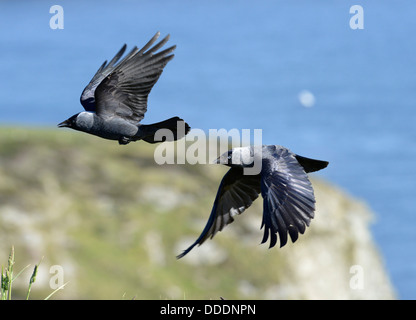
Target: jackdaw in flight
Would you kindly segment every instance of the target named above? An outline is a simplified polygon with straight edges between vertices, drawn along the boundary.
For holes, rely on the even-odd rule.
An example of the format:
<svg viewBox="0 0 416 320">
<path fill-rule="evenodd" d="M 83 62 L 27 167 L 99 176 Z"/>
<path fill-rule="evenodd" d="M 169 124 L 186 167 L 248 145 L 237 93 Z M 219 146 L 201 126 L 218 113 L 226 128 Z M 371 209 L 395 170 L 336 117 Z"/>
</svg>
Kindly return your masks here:
<svg viewBox="0 0 416 320">
<path fill-rule="evenodd" d="M 279 234 L 280 247 L 284 246 L 288 239 L 288 233 L 293 243 L 297 240 L 299 233 L 303 234 L 314 215 L 315 207 L 315 199 L 312 186 L 306 173 L 317 171 L 326 167 L 329 162 L 311 159 L 300 156 L 281 146 L 273 145 L 264 145 L 259 147 L 249 147 L 235 148 L 225 153 L 218 158 L 215 163 L 231 167 L 221 181 L 208 222 L 197 240 L 181 254 L 177 256 L 178 259 L 183 257 L 197 245 L 201 245 L 206 239 L 213 238 L 216 233 L 234 221 L 234 216 L 240 214 L 251 205 L 261 192 L 263 199 L 263 217 L 261 228 L 265 228 L 262 243 L 266 242 L 270 236 L 270 248 L 277 244 L 277 234 Z M 245 174 L 244 170 L 253 167 L 255 161 L 260 161 L 261 167 L 260 173 L 253 175 Z"/>
<path fill-rule="evenodd" d="M 121 144 L 127 144 L 132 141 L 143 140 L 150 143 L 156 143 L 154 136 L 158 129 L 169 129 L 173 134 L 174 140 L 180 139 L 188 133 L 190 128 L 186 122 L 178 117 L 174 117 L 164 121 L 147 125 L 140 124 L 147 110 L 148 95 L 160 76 L 167 63 L 174 57 L 173 52 L 176 47 L 175 45 L 156 53 L 161 48 L 169 41 L 169 35 L 154 45 L 160 34 L 158 31 L 149 42 L 141 49 L 134 47 L 123 59 L 119 60 L 126 50 L 125 44 L 109 63 L 104 62 L 83 91 L 80 100 L 85 110 L 60 123 L 57 127 L 67 127 L 112 140 L 117 140 Z"/>
</svg>

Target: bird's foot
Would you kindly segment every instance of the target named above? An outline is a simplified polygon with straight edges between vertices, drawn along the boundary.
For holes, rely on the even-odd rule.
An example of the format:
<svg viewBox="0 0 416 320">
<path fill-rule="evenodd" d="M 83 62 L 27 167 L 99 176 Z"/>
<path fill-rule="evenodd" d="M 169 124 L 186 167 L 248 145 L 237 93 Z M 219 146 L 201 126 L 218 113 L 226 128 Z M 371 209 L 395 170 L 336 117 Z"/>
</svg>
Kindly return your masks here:
<svg viewBox="0 0 416 320">
<path fill-rule="evenodd" d="M 124 136 L 120 138 L 119 139 L 118 141 L 120 145 L 126 145 L 131 142 L 131 139 L 127 137 Z"/>
</svg>

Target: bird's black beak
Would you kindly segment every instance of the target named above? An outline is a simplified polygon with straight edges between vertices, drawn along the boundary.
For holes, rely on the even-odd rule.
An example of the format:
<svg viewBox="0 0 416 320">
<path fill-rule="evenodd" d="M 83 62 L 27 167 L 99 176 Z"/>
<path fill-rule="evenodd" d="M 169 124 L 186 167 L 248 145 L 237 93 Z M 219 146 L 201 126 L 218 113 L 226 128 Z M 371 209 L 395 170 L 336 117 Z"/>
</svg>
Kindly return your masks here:
<svg viewBox="0 0 416 320">
<path fill-rule="evenodd" d="M 70 127 L 70 124 L 68 120 L 66 120 L 62 122 L 57 125 L 59 128 L 66 127 Z"/>
</svg>

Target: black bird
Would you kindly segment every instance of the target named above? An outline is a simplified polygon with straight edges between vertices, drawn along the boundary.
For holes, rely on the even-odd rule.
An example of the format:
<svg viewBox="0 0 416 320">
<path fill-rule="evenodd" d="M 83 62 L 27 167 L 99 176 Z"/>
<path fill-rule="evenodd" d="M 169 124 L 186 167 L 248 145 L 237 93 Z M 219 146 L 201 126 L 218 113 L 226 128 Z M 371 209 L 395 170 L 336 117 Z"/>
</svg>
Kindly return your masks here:
<svg viewBox="0 0 416 320">
<path fill-rule="evenodd" d="M 215 163 L 222 164 L 231 167 L 221 181 L 208 222 L 198 239 L 187 249 L 181 254 L 177 256 L 178 259 L 183 257 L 197 245 L 201 245 L 207 238 L 213 238 L 216 233 L 234 221 L 234 216 L 240 214 L 251 205 L 261 192 L 263 199 L 263 218 L 261 228 L 265 227 L 262 243 L 266 242 L 270 236 L 270 248 L 276 245 L 278 232 L 281 247 L 287 243 L 288 233 L 293 243 L 297 240 L 299 233 L 303 234 L 314 215 L 315 207 L 315 200 L 312 186 L 306 173 L 317 171 L 326 167 L 329 162 L 311 159 L 300 156 L 281 146 L 273 145 L 265 145 L 261 147 L 251 147 L 235 148 L 225 153 L 218 158 Z M 254 168 L 255 160 L 262 165 L 260 173 L 253 175 L 245 174 L 245 169 Z"/>
<path fill-rule="evenodd" d="M 158 31 L 149 42 L 140 50 L 135 46 L 120 62 L 119 60 L 126 50 L 125 44 L 109 63 L 104 62 L 83 91 L 80 100 L 85 110 L 71 117 L 58 125 L 58 127 L 67 127 L 112 140 L 118 140 L 120 144 L 127 144 L 132 141 L 143 140 L 150 143 L 156 143 L 154 136 L 158 129 L 167 129 L 172 132 L 174 140 L 180 139 L 188 133 L 190 128 L 186 122 L 178 117 L 174 117 L 164 121 L 148 125 L 139 124 L 147 110 L 148 95 L 160 76 L 167 63 L 174 57 L 173 52 L 176 46 L 172 46 L 162 51 L 155 53 L 170 39 L 168 35 L 152 47 L 160 35 Z"/>
</svg>

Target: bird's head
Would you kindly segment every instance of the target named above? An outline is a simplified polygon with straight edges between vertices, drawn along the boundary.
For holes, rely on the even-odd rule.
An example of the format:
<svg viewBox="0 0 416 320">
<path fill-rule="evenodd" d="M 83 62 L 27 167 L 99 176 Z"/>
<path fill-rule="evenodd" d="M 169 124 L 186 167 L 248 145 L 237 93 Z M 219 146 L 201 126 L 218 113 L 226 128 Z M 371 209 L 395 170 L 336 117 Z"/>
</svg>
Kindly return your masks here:
<svg viewBox="0 0 416 320">
<path fill-rule="evenodd" d="M 58 124 L 58 127 L 62 128 L 63 127 L 67 127 L 76 130 L 88 132 L 91 127 L 93 124 L 94 119 L 93 118 L 93 113 L 89 112 L 81 112 L 72 116 L 66 120 Z"/>
<path fill-rule="evenodd" d="M 216 164 L 222 164 L 231 167 L 249 167 L 253 166 L 254 159 L 253 158 L 253 151 L 251 147 L 238 147 L 228 151 L 224 153 L 213 162 Z"/>
</svg>

